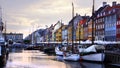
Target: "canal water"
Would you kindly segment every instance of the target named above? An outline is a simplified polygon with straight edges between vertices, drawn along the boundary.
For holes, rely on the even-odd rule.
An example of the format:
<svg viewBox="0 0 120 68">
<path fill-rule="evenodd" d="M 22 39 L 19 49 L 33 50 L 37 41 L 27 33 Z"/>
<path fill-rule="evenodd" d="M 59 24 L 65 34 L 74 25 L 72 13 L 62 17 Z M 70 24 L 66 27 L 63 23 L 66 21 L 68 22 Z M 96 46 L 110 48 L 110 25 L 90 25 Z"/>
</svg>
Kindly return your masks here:
<svg viewBox="0 0 120 68">
<path fill-rule="evenodd" d="M 13 51 L 9 53 L 9 55 L 6 66 L 3 68 L 120 68 L 118 67 L 117 67 L 109 65 L 95 63 L 81 62 L 76 62 L 64 61 L 61 56 L 55 56 L 44 54 L 44 53 L 37 50 L 23 50 L 17 51 L 13 50 Z"/>
</svg>

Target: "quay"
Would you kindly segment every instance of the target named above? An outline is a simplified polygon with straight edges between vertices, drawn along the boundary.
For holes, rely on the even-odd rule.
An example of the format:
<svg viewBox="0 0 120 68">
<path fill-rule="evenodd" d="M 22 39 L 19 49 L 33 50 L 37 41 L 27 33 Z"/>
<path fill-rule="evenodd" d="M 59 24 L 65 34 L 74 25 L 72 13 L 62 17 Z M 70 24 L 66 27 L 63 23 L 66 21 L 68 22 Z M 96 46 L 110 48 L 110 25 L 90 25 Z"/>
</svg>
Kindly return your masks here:
<svg viewBox="0 0 120 68">
<path fill-rule="evenodd" d="M 105 56 L 106 54 L 105 61 L 106 63 L 117 64 L 120 66 L 120 53 L 119 52 L 109 51 L 105 51 Z"/>
</svg>

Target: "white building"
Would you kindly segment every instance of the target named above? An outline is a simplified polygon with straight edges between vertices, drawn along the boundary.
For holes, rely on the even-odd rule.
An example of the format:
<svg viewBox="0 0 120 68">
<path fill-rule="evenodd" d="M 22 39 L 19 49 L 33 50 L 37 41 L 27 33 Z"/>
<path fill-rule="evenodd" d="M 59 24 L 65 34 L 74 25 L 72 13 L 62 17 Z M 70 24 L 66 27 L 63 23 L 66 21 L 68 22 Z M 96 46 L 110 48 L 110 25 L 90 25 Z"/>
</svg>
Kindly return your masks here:
<svg viewBox="0 0 120 68">
<path fill-rule="evenodd" d="M 10 39 L 14 42 L 23 42 L 23 34 L 21 33 L 5 33 L 2 35 L 6 36 L 6 40 L 10 40 Z"/>
</svg>

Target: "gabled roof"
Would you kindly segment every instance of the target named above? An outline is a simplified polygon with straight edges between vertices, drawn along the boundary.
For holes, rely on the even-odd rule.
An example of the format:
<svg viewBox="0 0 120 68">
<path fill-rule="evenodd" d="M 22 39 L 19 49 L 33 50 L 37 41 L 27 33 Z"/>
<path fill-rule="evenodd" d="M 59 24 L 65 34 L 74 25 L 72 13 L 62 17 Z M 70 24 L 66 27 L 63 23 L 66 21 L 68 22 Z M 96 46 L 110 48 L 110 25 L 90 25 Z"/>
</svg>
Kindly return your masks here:
<svg viewBox="0 0 120 68">
<path fill-rule="evenodd" d="M 120 4 L 117 4 L 117 5 L 106 7 L 108 8 L 104 11 L 111 11 L 113 9 L 120 9 Z"/>
<path fill-rule="evenodd" d="M 68 25 L 68 28 L 69 26 L 72 26 L 72 23 L 74 22 L 74 24 L 76 23 L 74 21 L 77 19 L 82 19 L 82 16 L 79 15 L 77 15 L 71 19 Z M 75 25 L 74 25 L 75 26 Z"/>
<path fill-rule="evenodd" d="M 94 15 L 95 17 L 101 12 L 106 9 L 108 9 L 106 8 L 111 6 L 107 5 L 105 6 L 100 7 L 98 10 L 96 10 Z"/>
</svg>

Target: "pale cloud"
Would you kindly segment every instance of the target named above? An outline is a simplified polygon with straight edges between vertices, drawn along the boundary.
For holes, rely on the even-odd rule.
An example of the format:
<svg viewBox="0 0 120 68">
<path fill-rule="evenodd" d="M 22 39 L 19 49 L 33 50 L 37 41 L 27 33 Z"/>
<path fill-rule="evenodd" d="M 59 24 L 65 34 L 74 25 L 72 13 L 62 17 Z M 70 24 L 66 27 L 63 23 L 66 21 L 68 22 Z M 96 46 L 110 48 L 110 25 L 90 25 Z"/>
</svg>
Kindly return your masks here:
<svg viewBox="0 0 120 68">
<path fill-rule="evenodd" d="M 72 6 L 71 4 L 73 1 L 75 9 L 75 13 L 77 13 L 81 15 L 86 15 L 84 14 L 91 15 L 92 7 L 92 0 L 0 0 L 0 4 L 2 5 L 3 9 L 3 17 L 6 22 L 7 20 L 7 26 L 8 32 L 19 32 L 24 33 L 24 37 L 26 36 L 34 30 L 38 28 L 38 26 L 40 26 L 39 28 L 45 28 L 45 24 L 46 25 L 50 26 L 51 24 L 55 24 L 57 21 L 62 19 L 62 20 L 65 24 L 69 24 L 68 23 L 72 17 Z M 101 5 L 102 7 L 102 2 L 105 1 L 109 3 L 107 4 L 111 4 L 113 0 L 95 0 L 95 9 L 98 9 Z M 120 4 L 120 0 L 115 0 L 118 1 Z"/>
</svg>

